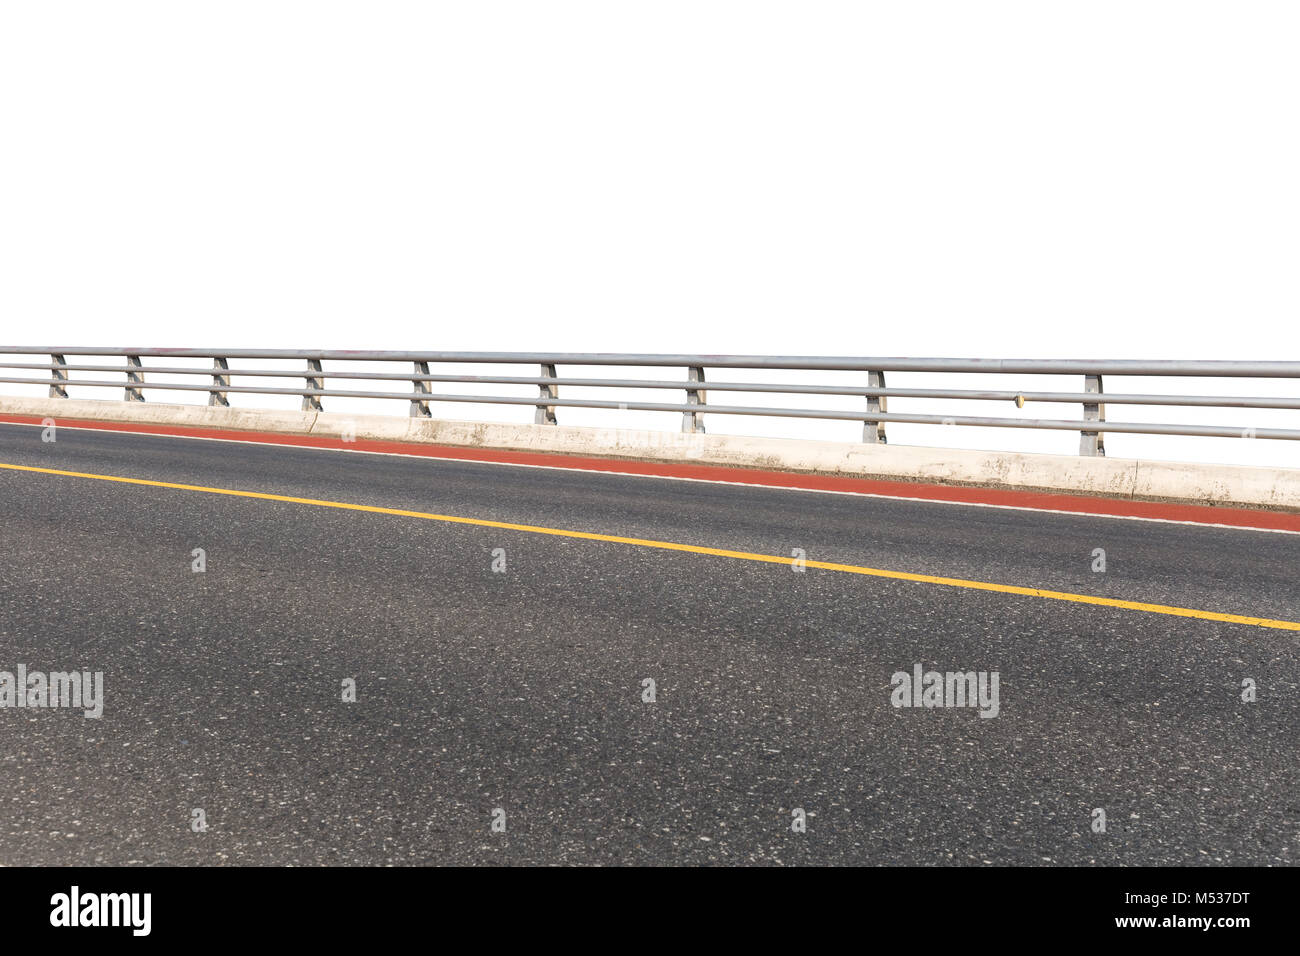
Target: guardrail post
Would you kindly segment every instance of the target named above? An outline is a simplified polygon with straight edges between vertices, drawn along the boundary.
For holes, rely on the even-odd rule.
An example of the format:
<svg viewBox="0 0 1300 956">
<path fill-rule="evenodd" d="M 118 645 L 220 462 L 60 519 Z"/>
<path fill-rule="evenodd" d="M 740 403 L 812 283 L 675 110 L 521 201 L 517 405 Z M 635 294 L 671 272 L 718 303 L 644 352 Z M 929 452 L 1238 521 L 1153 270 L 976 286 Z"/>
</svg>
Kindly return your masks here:
<svg viewBox="0 0 1300 956">
<path fill-rule="evenodd" d="M 1080 455 L 1105 457 L 1104 437 L 1100 431 L 1081 431 Z M 1083 418 L 1085 422 L 1105 422 L 1105 405 L 1100 403 L 1093 404 L 1085 403 L 1083 407 Z M 1091 375 L 1085 375 L 1084 393 L 1099 395 L 1103 393 L 1103 383 L 1101 374 Z"/>
<path fill-rule="evenodd" d="M 65 369 L 54 368 L 52 372 L 52 384 L 50 385 L 48 398 L 68 398 L 66 388 L 59 382 L 67 382 L 67 375 Z M 65 356 L 57 354 L 51 354 L 52 364 L 57 365 L 67 365 Z"/>
<path fill-rule="evenodd" d="M 887 443 L 885 423 L 868 417 L 864 422 L 863 443 Z M 887 397 L 875 395 L 866 395 L 866 408 L 869 416 L 872 412 L 883 413 L 887 412 Z M 867 384 L 869 388 L 885 388 L 885 377 L 883 371 L 868 371 L 868 380 Z"/>
<path fill-rule="evenodd" d="M 681 431 L 687 433 L 705 433 L 706 429 L 703 420 L 703 412 L 688 411 L 683 413 L 682 426 Z M 707 404 L 707 391 L 702 389 L 695 389 L 687 388 L 686 393 L 688 405 L 694 405 L 703 406 Z M 703 367 L 688 367 L 688 381 L 695 383 L 705 383 L 705 372 Z"/>
<path fill-rule="evenodd" d="M 228 361 L 224 358 L 214 358 L 212 381 L 212 385 L 220 387 L 209 392 L 208 406 L 229 407 L 227 392 L 218 389 L 224 387 L 229 387 L 230 383 L 228 374 L 224 374 L 228 369 Z"/>
<path fill-rule="evenodd" d="M 431 412 L 427 401 L 413 399 L 410 403 L 410 418 L 431 418 Z M 430 394 L 427 381 L 412 379 L 414 392 L 418 394 Z M 429 367 L 427 362 L 414 362 L 414 371 L 415 375 L 429 375 Z"/>
<path fill-rule="evenodd" d="M 553 425 L 557 424 L 556 411 L 556 406 L 539 403 L 535 409 L 534 424 L 546 424 Z M 548 383 L 540 383 L 539 388 L 539 399 L 553 399 L 558 398 L 558 386 Z M 558 377 L 555 364 L 540 364 L 540 377 L 553 379 Z"/>
<path fill-rule="evenodd" d="M 142 368 L 141 358 L 137 355 L 126 355 L 128 365 L 127 376 L 128 383 L 125 389 L 125 400 L 129 402 L 141 402 L 145 400 L 140 388 L 132 385 L 143 385 L 144 381 L 143 371 L 137 372 L 131 369 Z"/>
<path fill-rule="evenodd" d="M 301 410 L 306 411 L 324 411 L 319 396 L 303 395 Z M 308 375 L 305 379 L 305 388 L 311 390 L 324 390 L 323 377 Z M 322 368 L 320 359 L 308 359 L 308 372 L 321 372 Z"/>
</svg>

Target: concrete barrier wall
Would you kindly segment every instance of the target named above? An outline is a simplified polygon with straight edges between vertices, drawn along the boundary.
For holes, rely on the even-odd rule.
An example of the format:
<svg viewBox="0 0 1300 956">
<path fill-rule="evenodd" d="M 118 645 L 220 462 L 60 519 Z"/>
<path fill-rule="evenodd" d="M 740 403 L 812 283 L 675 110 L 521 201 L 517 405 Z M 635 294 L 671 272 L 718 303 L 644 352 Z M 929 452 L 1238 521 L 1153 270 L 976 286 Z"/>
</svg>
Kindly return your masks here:
<svg viewBox="0 0 1300 956">
<path fill-rule="evenodd" d="M 1257 507 L 1300 512 L 1300 469 L 1213 465 L 886 445 L 877 445 L 585 427 L 522 425 L 309 412 L 276 411 L 199 406 L 0 396 L 0 413 L 54 418 L 228 429 L 340 438 L 349 433 L 362 440 L 386 440 L 651 461 L 680 462 L 854 477 L 1076 493 L 1121 498 Z"/>
</svg>

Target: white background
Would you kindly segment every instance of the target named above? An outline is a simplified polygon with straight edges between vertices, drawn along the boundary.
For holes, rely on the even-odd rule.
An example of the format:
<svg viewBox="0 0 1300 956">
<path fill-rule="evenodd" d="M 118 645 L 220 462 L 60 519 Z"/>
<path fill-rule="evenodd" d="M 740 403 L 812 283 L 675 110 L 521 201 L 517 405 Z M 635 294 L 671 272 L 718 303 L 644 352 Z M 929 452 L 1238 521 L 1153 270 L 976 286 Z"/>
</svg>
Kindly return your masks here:
<svg viewBox="0 0 1300 956">
<path fill-rule="evenodd" d="M 1039 357 L 1300 359 L 1300 5 L 1262 2 L 672 2 L 16 2 L 0 7 L 0 344 L 60 344 Z M 1300 443 L 1109 437 L 1110 454 L 1300 464 Z M 890 426 L 891 441 L 1075 452 L 1078 435 Z M 713 417 L 709 430 L 857 438 L 857 426 Z M 953 412 L 1077 417 L 1077 407 L 980 405 Z M 1296 385 L 1246 381 L 1198 385 L 1236 394 L 1297 393 Z M 1227 415 L 1223 421 L 1300 428 L 1300 411 Z M 458 407 L 438 414 L 531 420 L 531 409 Z M 633 415 L 560 410 L 567 423 L 637 424 Z M 1112 419 L 1178 420 L 1178 412 L 1110 407 Z M 1187 389 L 1197 382 L 1112 382 L 1107 390 Z M 761 402 L 761 398 L 715 394 L 710 401 Z"/>
</svg>

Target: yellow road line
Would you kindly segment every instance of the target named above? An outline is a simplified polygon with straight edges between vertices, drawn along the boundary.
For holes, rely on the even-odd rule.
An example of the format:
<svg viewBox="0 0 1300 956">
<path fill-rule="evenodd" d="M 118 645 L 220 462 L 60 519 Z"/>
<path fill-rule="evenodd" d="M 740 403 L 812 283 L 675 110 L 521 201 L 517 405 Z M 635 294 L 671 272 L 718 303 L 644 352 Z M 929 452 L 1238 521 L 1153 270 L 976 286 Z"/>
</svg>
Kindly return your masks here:
<svg viewBox="0 0 1300 956">
<path fill-rule="evenodd" d="M 790 565 L 792 558 L 648 539 L 635 538 L 367 505 L 256 492 L 0 463 L 0 469 L 90 479 L 136 485 L 407 517 L 443 522 L 621 544 L 783 565 Z M 811 560 L 804 560 L 806 567 L 913 582 L 1026 596 L 1205 620 L 1295 631 L 1300 631 L 1300 622 L 1264 618 L 1041 589 Z"/>
</svg>

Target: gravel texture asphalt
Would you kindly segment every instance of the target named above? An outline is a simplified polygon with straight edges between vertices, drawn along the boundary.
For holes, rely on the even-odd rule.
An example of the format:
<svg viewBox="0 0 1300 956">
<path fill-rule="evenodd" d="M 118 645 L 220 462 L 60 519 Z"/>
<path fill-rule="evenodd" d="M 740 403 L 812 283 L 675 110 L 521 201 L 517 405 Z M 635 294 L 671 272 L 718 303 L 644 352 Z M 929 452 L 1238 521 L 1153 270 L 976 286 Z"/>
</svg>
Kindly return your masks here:
<svg viewBox="0 0 1300 956">
<path fill-rule="evenodd" d="M 38 473 L 0 470 L 0 670 L 103 672 L 104 716 L 88 720 L 79 710 L 0 707 L 0 864 L 1292 864 L 1300 854 L 1300 633 L 1156 614 L 574 538 Z M 1300 536 L 626 476 L 62 429 L 50 444 L 35 427 L 0 425 L 0 462 L 406 509 L 787 556 L 1033 587 L 1300 621 Z M 891 675 L 923 670 L 998 673 L 999 715 L 986 720 L 976 708 L 895 708 Z M 193 549 L 205 549 L 206 572 L 192 571 Z M 1096 548 L 1106 550 L 1106 572 L 1092 571 Z M 355 680 L 356 702 L 343 701 L 344 680 Z"/>
</svg>

